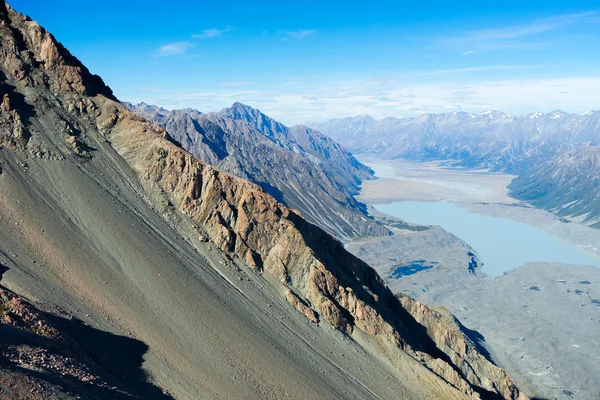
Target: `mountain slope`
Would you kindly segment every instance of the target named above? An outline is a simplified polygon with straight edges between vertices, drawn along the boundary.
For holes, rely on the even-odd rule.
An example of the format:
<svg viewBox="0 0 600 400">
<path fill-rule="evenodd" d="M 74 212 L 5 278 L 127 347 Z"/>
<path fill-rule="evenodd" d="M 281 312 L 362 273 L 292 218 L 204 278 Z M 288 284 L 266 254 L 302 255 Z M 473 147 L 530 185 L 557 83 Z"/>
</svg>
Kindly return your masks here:
<svg viewBox="0 0 600 400">
<path fill-rule="evenodd" d="M 592 112 L 582 115 L 568 114 L 561 111 L 546 114 L 538 113 L 520 116 L 494 111 L 488 111 L 478 114 L 459 112 L 440 114 L 425 114 L 417 118 L 388 118 L 378 121 L 366 116 L 333 120 L 322 123 L 313 123 L 309 125 L 329 135 L 355 154 L 376 154 L 385 158 L 403 158 L 417 160 L 455 160 L 458 165 L 519 173 L 557 153 L 583 146 L 600 145 L 600 112 Z"/>
<path fill-rule="evenodd" d="M 600 147 L 582 147 L 574 150 L 559 154 L 549 160 L 529 169 L 513 180 L 509 186 L 511 196 L 528 202 L 535 206 L 549 210 L 562 217 L 568 217 L 593 226 L 600 227 Z"/>
<path fill-rule="evenodd" d="M 178 147 L 163 129 L 151 124 L 120 105 L 99 78 L 92 75 L 43 28 L 0 3 L 0 64 L 3 101 L 0 111 L 0 261 L 3 285 L 20 295 L 86 322 L 84 326 L 106 333 L 97 341 L 84 331 L 73 331 L 75 341 L 88 341 L 88 348 L 99 354 L 111 335 L 127 336 L 141 342 L 130 359 L 125 352 L 103 362 L 126 387 L 149 387 L 154 398 L 407 398 L 488 398 L 526 399 L 506 373 L 481 356 L 462 334 L 445 326 L 438 315 L 410 298 L 393 296 L 374 270 L 346 252 L 339 242 L 280 203 L 256 185 L 210 167 Z M 52 383 L 67 388 L 66 380 L 56 376 Z M 27 377 L 36 377 L 35 371 L 19 371 Z M 18 361 L 10 361 L 9 369 L 18 368 Z M 7 346 L 5 336 L 0 336 L 0 346 Z"/>
<path fill-rule="evenodd" d="M 340 239 L 347 239 L 357 236 L 382 236 L 390 233 L 366 214 L 364 205 L 354 200 L 354 195 L 358 194 L 361 181 L 373 178 L 372 171 L 360 163 L 339 145 L 320 133 L 303 126 L 289 128 L 277 122 L 251 107 L 238 103 L 217 113 L 202 114 L 192 109 L 170 111 L 142 103 L 137 105 L 126 104 L 131 110 L 166 129 L 171 137 L 198 158 L 235 175 L 256 183 L 280 201 L 293 208 L 300 210 L 306 219 L 318 225 Z"/>
</svg>

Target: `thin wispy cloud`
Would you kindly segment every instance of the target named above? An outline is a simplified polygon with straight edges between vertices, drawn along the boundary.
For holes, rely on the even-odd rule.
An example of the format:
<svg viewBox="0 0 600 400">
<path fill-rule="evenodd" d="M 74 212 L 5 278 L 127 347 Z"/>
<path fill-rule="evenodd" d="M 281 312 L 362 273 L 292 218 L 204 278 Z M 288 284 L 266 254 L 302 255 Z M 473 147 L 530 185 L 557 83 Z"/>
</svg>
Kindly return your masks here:
<svg viewBox="0 0 600 400">
<path fill-rule="evenodd" d="M 455 74 L 473 72 L 479 71 L 502 70 L 516 70 L 532 68 L 535 66 L 521 65 L 491 65 L 489 66 L 484 66 L 472 67 L 449 69 L 444 69 L 424 71 L 417 71 L 404 73 L 403 76 L 407 77 L 418 76 L 425 76 L 440 75 Z"/>
<path fill-rule="evenodd" d="M 177 56 L 186 54 L 190 48 L 194 47 L 193 43 L 187 42 L 177 42 L 173 43 L 166 44 L 162 46 L 156 51 L 155 56 L 160 57 Z"/>
<path fill-rule="evenodd" d="M 560 15 L 542 19 L 538 19 L 525 24 L 512 25 L 496 28 L 490 28 L 466 31 L 458 35 L 438 38 L 437 42 L 441 45 L 462 48 L 463 54 L 471 54 L 478 51 L 495 50 L 510 48 L 519 48 L 524 49 L 536 47 L 542 47 L 546 43 L 531 43 L 530 40 L 551 32 L 566 28 L 572 25 L 586 23 L 597 23 L 593 20 L 598 16 L 596 11 L 590 11 L 581 13 Z"/>
<path fill-rule="evenodd" d="M 222 36 L 225 33 L 231 31 L 231 27 L 225 27 L 224 29 L 212 28 L 204 30 L 202 33 L 192 35 L 193 38 L 197 39 L 210 38 L 214 38 Z"/>
<path fill-rule="evenodd" d="M 224 87 L 238 87 L 249 86 L 254 84 L 254 82 L 244 81 L 233 81 L 229 82 L 221 82 L 217 83 L 217 86 Z"/>
<path fill-rule="evenodd" d="M 319 31 L 312 29 L 299 29 L 301 30 L 289 31 L 283 32 L 284 39 L 291 40 L 301 40 L 314 35 Z"/>
<path fill-rule="evenodd" d="M 597 12 L 591 11 L 583 13 L 563 15 L 542 19 L 536 20 L 528 24 L 509 26 L 501 28 L 485 29 L 470 31 L 465 33 L 464 39 L 475 39 L 484 41 L 489 40 L 513 39 L 542 33 L 558 29 L 575 22 L 593 16 Z"/>
</svg>

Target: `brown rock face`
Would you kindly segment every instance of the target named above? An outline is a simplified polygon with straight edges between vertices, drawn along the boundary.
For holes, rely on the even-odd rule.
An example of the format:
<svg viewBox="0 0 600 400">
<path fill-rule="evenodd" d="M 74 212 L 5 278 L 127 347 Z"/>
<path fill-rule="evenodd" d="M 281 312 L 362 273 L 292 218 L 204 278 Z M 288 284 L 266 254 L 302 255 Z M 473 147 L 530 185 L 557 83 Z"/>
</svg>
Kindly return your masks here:
<svg viewBox="0 0 600 400">
<path fill-rule="evenodd" d="M 53 327 L 50 327 L 37 311 L 13 293 L 4 289 L 0 285 L 0 324 L 5 324 L 18 329 L 25 331 L 33 332 L 41 336 L 52 337 L 57 337 L 58 333 Z"/>
<path fill-rule="evenodd" d="M 2 102 L 0 105 L 0 146 L 5 146 L 13 149 L 22 148 L 26 145 L 28 138 L 28 134 L 23 123 L 20 115 L 17 110 L 11 109 L 11 103 L 9 93 L 4 93 Z"/>
<path fill-rule="evenodd" d="M 19 114 L 2 111 L 2 117 L 13 127 L 6 140 L 15 140 L 16 115 L 23 116 L 36 98 L 35 106 L 49 109 L 43 116 L 54 121 L 55 131 L 45 136 L 36 133 L 34 124 L 20 123 L 34 133 L 22 146 L 28 150 L 44 145 L 39 137 L 43 136 L 66 155 L 93 140 L 105 147 L 107 155 L 128 176 L 136 176 L 135 190 L 145 191 L 143 199 L 149 199 L 153 207 L 164 216 L 175 215 L 198 228 L 197 237 L 206 235 L 228 257 L 241 260 L 273 286 L 297 310 L 314 322 L 329 324 L 360 342 L 366 339 L 379 349 L 377 353 L 399 368 L 401 359 L 407 354 L 438 376 L 418 367 L 427 377 L 422 385 L 437 385 L 441 380 L 448 398 L 487 395 L 512 399 L 527 399 L 504 372 L 488 363 L 456 333 L 447 330 L 426 307 L 406 298 L 394 296 L 373 269 L 347 252 L 338 241 L 265 193 L 258 186 L 222 172 L 200 161 L 171 142 L 166 132 L 130 112 L 112 98 L 112 93 L 98 77 L 92 75 L 41 27 L 13 11 L 0 8 L 1 27 L 0 68 L 9 79 L 2 79 L 2 88 L 19 87 L 20 92 L 27 93 L 29 102 L 10 95 L 10 103 L 4 100 L 0 109 L 18 107 Z M 14 29 L 24 38 L 22 42 L 15 40 Z M 46 154 L 41 146 L 34 154 Z"/>
</svg>

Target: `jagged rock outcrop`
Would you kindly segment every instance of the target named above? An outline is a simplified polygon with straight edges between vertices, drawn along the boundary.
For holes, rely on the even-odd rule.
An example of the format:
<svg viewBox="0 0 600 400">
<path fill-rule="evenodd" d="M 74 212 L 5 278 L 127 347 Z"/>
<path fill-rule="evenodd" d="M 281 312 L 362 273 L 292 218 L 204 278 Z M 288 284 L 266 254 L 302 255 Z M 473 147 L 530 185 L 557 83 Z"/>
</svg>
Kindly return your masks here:
<svg viewBox="0 0 600 400">
<path fill-rule="evenodd" d="M 505 398 L 520 398 L 521 395 L 505 372 L 493 364 L 480 353 L 475 346 L 461 331 L 459 326 L 455 324 L 452 316 L 448 312 L 445 316 L 439 312 L 432 310 L 423 304 L 401 293 L 396 294 L 402 305 L 415 320 L 426 328 L 428 336 L 432 338 L 438 348 L 448 356 L 454 366 L 458 367 L 462 374 L 470 382 L 498 393 Z"/>
<path fill-rule="evenodd" d="M 290 207 L 299 210 L 305 218 L 342 240 L 360 236 L 389 236 L 389 231 L 368 216 L 365 206 L 354 199 L 362 181 L 374 178 L 372 171 L 358 161 L 338 144 L 326 136 L 305 126 L 287 127 L 249 106 L 237 103 L 217 113 L 203 113 L 190 109 L 170 111 L 143 103 L 135 105 L 123 103 L 131 110 L 165 129 L 174 140 L 196 157 L 220 169 L 257 184 L 278 200 Z"/>
<path fill-rule="evenodd" d="M 91 74 L 87 68 L 80 63 L 45 29 L 25 16 L 17 32 L 8 21 L 9 13 L 6 3 L 0 5 L 0 26 L 2 30 L 2 45 L 0 49 L 0 57 L 3 72 L 10 79 L 20 83 L 25 87 L 44 87 L 60 93 L 69 93 L 73 92 L 91 96 L 101 94 L 109 98 L 114 99 L 112 92 L 98 76 Z M 48 79 L 49 75 L 60 76 L 60 79 Z M 24 47 L 28 47 L 29 51 L 19 52 Z M 48 74 L 40 73 L 42 71 Z"/>
<path fill-rule="evenodd" d="M 14 149 L 18 147 L 22 148 L 27 143 L 27 135 L 19 113 L 15 110 L 11 108 L 10 95 L 5 92 L 0 107 L 0 145 Z"/>
<path fill-rule="evenodd" d="M 375 392 L 396 387 L 408 398 L 476 398 L 489 396 L 510 399 L 526 399 L 507 375 L 478 359 L 471 349 L 448 351 L 461 342 L 432 321 L 424 305 L 413 311 L 414 303 L 405 303 L 393 295 L 374 270 L 346 251 L 341 243 L 268 195 L 258 186 L 208 166 L 175 144 L 165 130 L 148 122 L 114 100 L 111 91 L 34 22 L 2 6 L 0 13 L 2 88 L 9 88 L 20 102 L 17 108 L 30 139 L 20 148 L 0 147 L 0 159 L 10 172 L 2 175 L 0 222 L 3 241 L 0 255 L 23 270 L 22 281 L 34 285 L 48 281 L 61 295 L 52 295 L 68 307 L 91 309 L 105 321 L 115 320 L 112 329 L 130 328 L 158 349 L 145 363 L 164 366 L 160 382 L 172 382 L 170 388 L 212 397 L 229 397 L 244 390 L 263 398 L 344 396 L 342 381 L 366 397 L 381 397 Z M 369 356 L 369 367 L 384 371 L 394 365 L 394 379 L 381 389 L 372 385 L 378 378 L 363 373 L 371 388 L 358 383 L 350 363 L 339 369 L 331 358 L 346 350 L 346 336 L 339 340 L 307 320 L 332 327 L 350 336 Z M 234 285 L 224 263 L 234 268 L 249 266 L 251 286 Z M 291 304 L 276 306 L 292 315 L 270 315 L 259 303 L 279 304 L 269 294 L 274 293 Z M 272 378 L 279 367 L 304 381 L 276 382 Z M 152 385 L 139 392 L 148 398 L 165 396 Z M 104 335 L 96 351 L 118 350 Z M 145 376 L 139 372 L 144 347 L 133 364 L 137 382 Z M 43 267 L 37 268 L 37 260 L 25 261 L 15 253 L 37 254 Z M 78 326 L 82 338 L 97 335 Z M 40 226 L 44 221 L 53 234 L 46 236 Z M 16 250 L 14 255 L 6 256 L 4 245 Z M 207 369 L 205 357 L 220 367 Z M 322 340 L 310 343 L 308 331 Z M 227 374 L 238 370 L 240 380 Z M 279 342 L 279 335 L 295 339 Z M 296 316 L 309 326 L 298 326 Z M 121 348 L 132 348 L 128 338 Z M 129 382 L 130 369 L 121 376 Z M 110 364 L 118 368 L 119 357 Z M 13 73 L 15 64 L 23 73 Z M 34 317 L 23 320 L 37 324 Z M 244 315 L 247 309 L 257 315 Z M 289 332 L 294 325 L 299 332 Z"/>
</svg>

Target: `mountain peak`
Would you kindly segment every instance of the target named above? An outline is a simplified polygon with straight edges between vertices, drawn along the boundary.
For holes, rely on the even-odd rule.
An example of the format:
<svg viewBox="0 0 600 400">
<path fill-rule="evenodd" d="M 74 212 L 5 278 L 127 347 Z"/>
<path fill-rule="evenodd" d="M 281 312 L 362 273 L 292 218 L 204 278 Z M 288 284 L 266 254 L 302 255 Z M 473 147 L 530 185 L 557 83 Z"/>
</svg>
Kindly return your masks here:
<svg viewBox="0 0 600 400">
<path fill-rule="evenodd" d="M 234 102 L 230 108 L 226 108 L 217 113 L 223 117 L 229 118 L 233 120 L 239 120 L 249 122 L 260 125 L 266 124 L 270 126 L 270 125 L 277 124 L 283 126 L 268 116 L 262 113 L 261 111 L 250 106 L 239 102 Z"/>
<path fill-rule="evenodd" d="M 3 22 L 0 26 L 0 33 L 5 51 L 2 61 L 9 73 L 7 77 L 12 80 L 26 82 L 27 86 L 42 85 L 52 87 L 55 91 L 63 93 L 75 93 L 92 96 L 103 95 L 112 100 L 116 100 L 111 89 L 105 84 L 99 76 L 91 74 L 88 69 L 45 29 L 29 18 L 13 10 L 2 0 L 0 6 L 0 18 Z M 41 68 L 36 70 L 33 66 L 39 64 Z"/>
<path fill-rule="evenodd" d="M 357 115 L 354 119 L 359 121 L 370 122 L 374 122 L 376 121 L 373 117 L 366 113 L 362 113 L 362 114 Z"/>
<path fill-rule="evenodd" d="M 240 102 L 234 102 L 231 107 L 225 109 L 222 111 L 229 110 L 239 114 L 246 115 L 258 115 L 263 113 L 261 111 L 250 106 L 242 103 Z"/>
</svg>

